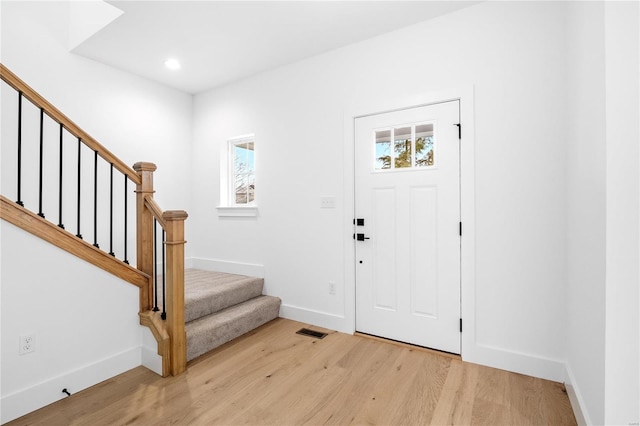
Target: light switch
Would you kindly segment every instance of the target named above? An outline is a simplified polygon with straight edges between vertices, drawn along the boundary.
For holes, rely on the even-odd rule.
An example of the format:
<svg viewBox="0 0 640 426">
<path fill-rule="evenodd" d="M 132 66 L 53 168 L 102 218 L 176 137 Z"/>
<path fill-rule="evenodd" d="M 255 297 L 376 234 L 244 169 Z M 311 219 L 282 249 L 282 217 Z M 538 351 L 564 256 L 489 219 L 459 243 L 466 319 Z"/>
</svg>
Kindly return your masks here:
<svg viewBox="0 0 640 426">
<path fill-rule="evenodd" d="M 332 209 L 336 207 L 336 198 L 334 197 L 321 197 L 320 204 L 320 208 L 330 208 Z"/>
</svg>

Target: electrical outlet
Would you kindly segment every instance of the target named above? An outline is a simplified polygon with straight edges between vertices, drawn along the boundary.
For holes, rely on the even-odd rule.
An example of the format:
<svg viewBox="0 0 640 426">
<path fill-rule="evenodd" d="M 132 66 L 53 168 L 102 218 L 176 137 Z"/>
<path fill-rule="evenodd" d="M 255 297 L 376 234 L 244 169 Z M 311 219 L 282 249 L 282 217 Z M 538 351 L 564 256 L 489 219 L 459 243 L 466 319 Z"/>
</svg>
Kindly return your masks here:
<svg viewBox="0 0 640 426">
<path fill-rule="evenodd" d="M 336 198 L 334 197 L 321 197 L 320 202 L 320 207 L 323 208 L 328 208 L 332 209 L 336 207 Z"/>
<path fill-rule="evenodd" d="M 329 283 L 329 294 L 331 295 L 335 295 L 336 293 L 336 286 L 335 282 L 331 281 Z"/>
<path fill-rule="evenodd" d="M 27 335 L 20 336 L 19 341 L 19 354 L 22 355 L 34 352 L 36 347 L 36 334 L 29 334 Z"/>
</svg>

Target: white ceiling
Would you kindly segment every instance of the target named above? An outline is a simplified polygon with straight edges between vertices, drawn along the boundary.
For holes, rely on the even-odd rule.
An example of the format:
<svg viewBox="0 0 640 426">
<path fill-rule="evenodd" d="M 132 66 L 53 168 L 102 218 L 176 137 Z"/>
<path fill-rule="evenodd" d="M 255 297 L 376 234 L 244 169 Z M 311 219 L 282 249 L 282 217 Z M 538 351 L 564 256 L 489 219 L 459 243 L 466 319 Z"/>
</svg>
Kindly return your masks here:
<svg viewBox="0 0 640 426">
<path fill-rule="evenodd" d="M 125 12 L 112 22 L 72 50 L 75 53 L 190 93 L 197 93 L 268 70 L 454 11 L 478 3 L 478 1 L 121 1 L 109 0 L 108 3 Z M 176 72 L 166 69 L 163 64 L 169 56 L 181 61 L 182 68 Z"/>
</svg>

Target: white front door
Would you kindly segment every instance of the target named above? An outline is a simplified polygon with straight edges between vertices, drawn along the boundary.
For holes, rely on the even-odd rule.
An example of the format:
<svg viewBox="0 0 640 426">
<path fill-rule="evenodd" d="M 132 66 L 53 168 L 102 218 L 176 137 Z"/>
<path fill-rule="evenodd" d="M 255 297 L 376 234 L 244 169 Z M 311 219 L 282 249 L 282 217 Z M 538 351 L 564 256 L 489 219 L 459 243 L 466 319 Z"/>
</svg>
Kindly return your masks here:
<svg viewBox="0 0 640 426">
<path fill-rule="evenodd" d="M 459 100 L 441 103 L 363 117 L 355 119 L 355 210 L 357 219 L 354 227 L 356 251 L 356 331 L 454 353 L 460 353 L 460 171 Z"/>
</svg>

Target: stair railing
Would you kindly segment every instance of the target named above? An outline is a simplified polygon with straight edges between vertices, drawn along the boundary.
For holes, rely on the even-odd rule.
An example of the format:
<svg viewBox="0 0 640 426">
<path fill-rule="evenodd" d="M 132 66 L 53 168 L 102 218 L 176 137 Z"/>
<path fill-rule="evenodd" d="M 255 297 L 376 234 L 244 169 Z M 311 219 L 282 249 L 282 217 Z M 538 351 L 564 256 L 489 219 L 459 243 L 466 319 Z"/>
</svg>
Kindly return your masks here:
<svg viewBox="0 0 640 426">
<path fill-rule="evenodd" d="M 14 202 L 4 196 L 0 196 L 2 218 L 139 287 L 140 291 L 140 323 L 150 327 L 158 343 L 158 352 L 163 358 L 163 376 L 181 374 L 186 368 L 186 337 L 184 325 L 184 223 L 188 213 L 182 211 L 162 211 L 153 198 L 153 176 L 156 166 L 151 163 L 136 163 L 132 169 L 124 163 L 4 66 L 0 64 L 0 79 L 17 92 L 17 119 L 16 192 Z M 37 147 L 37 202 L 34 194 L 30 197 L 32 206 L 24 200 L 24 128 L 26 124 L 24 118 L 25 98 L 37 111 Z M 137 268 L 129 267 L 128 246 L 131 242 L 129 218 L 130 210 L 129 195 L 130 183 L 136 187 L 136 220 L 135 239 L 137 258 Z M 74 189 L 75 207 L 63 209 L 63 203 L 71 191 L 64 185 L 69 154 L 74 149 L 77 153 Z M 154 260 L 154 249 L 158 242 L 154 230 L 154 221 L 162 227 L 163 263 L 159 268 Z M 81 231 L 82 212 L 89 210 L 93 220 L 90 241 L 85 241 Z M 114 239 L 114 217 L 123 222 L 123 232 L 115 239 L 120 241 L 121 252 L 117 257 Z M 44 155 L 52 151 L 51 132 L 45 132 L 45 125 L 49 130 L 52 125 L 57 129 L 56 141 L 57 155 Z M 114 191 L 123 193 L 122 212 L 115 212 Z M 64 213 L 74 210 L 73 224 L 64 223 Z M 108 209 L 104 212 L 104 197 L 99 197 L 108 186 Z M 157 301 L 161 290 L 163 310 L 160 314 Z M 120 174 L 122 184 L 114 183 L 114 174 Z M 160 291 L 156 281 L 159 275 L 164 284 Z M 44 194 L 49 195 L 48 212 L 43 199 Z M 57 214 L 57 224 L 45 218 Z M 108 170 L 108 179 L 99 179 L 99 172 L 104 176 Z M 50 207 L 54 198 L 58 201 L 55 209 Z M 108 226 L 108 239 L 101 231 Z M 99 244 L 108 245 L 108 251 L 102 249 Z M 45 180 L 45 166 L 50 172 Z M 57 167 L 56 173 L 51 173 L 52 167 Z M 3 157 L 9 151 L 3 150 Z M 91 198 L 87 204 L 86 197 Z"/>
<path fill-rule="evenodd" d="M 58 128 L 58 155 L 56 159 L 59 171 L 57 185 L 52 185 L 50 181 L 48 191 L 57 191 L 58 205 L 55 212 L 58 216 L 58 225 L 62 230 L 66 228 L 63 222 L 63 171 L 67 165 L 63 164 L 65 147 L 69 142 L 65 137 L 68 133 L 77 139 L 77 147 L 67 146 L 67 149 L 77 149 L 77 162 L 76 221 L 75 225 L 77 238 L 83 238 L 80 230 L 82 195 L 87 195 L 83 190 L 83 173 L 92 169 L 93 175 L 92 203 L 93 209 L 93 217 L 92 240 L 95 247 L 100 248 L 98 241 L 98 228 L 104 224 L 98 222 L 98 183 L 99 157 L 108 166 L 110 175 L 109 184 L 109 253 L 115 257 L 113 243 L 114 232 L 113 219 L 117 213 L 113 211 L 114 193 L 114 171 L 122 174 L 124 185 L 124 204 L 127 205 L 127 186 L 130 181 L 137 185 L 141 180 L 137 173 L 114 155 L 4 66 L 0 64 L 1 79 L 17 92 L 18 121 L 17 126 L 17 176 L 16 203 L 23 207 L 25 203 L 23 197 L 23 175 L 24 163 L 23 148 L 24 143 L 23 132 L 24 98 L 38 109 L 39 116 L 38 147 L 38 190 L 37 215 L 45 219 L 45 209 L 43 205 L 43 195 L 46 191 L 43 171 L 45 164 L 45 123 L 49 120 L 53 121 Z M 124 210 L 124 242 L 129 238 L 128 231 L 127 214 Z M 92 164 L 83 164 L 82 160 L 88 152 L 92 153 Z M 127 244 L 123 245 L 122 261 L 128 264 Z M 49 167 L 52 161 L 47 161 Z"/>
</svg>

